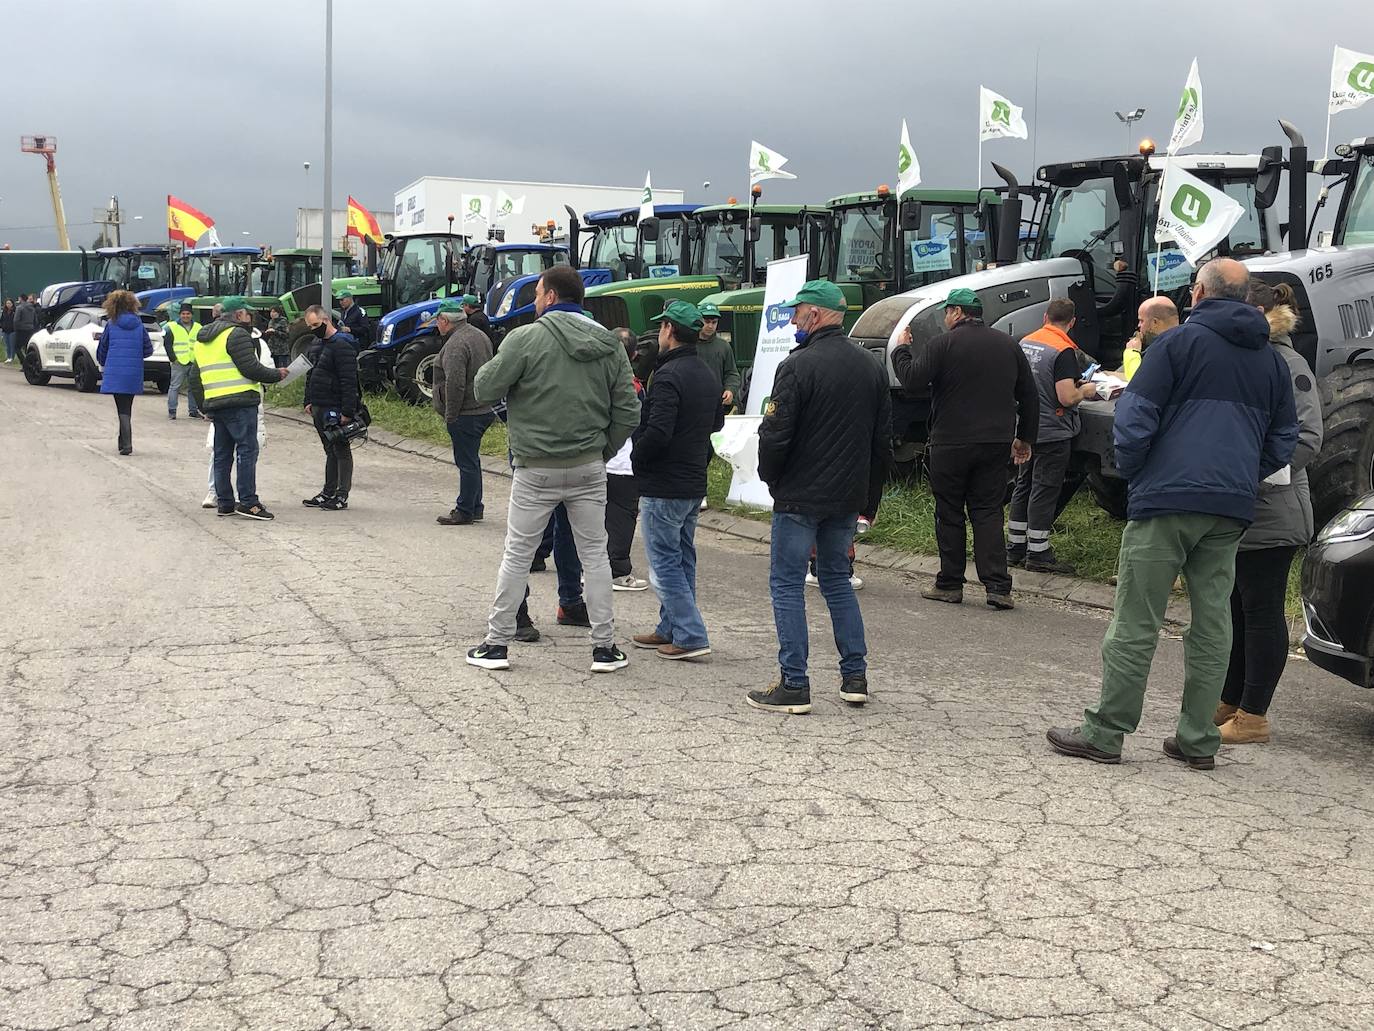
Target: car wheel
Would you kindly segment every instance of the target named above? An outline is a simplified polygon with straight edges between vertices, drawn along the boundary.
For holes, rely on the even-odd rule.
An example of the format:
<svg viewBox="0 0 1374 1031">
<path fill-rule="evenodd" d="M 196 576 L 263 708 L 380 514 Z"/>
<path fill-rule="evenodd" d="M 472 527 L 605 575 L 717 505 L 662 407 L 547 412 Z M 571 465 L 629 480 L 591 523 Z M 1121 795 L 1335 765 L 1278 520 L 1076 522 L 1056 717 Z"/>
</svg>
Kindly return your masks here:
<svg viewBox="0 0 1374 1031">
<path fill-rule="evenodd" d="M 433 367 L 442 344 L 437 336 L 425 336 L 408 345 L 396 363 L 395 380 L 398 394 L 409 403 L 416 405 L 428 404 L 433 398 Z"/>
<path fill-rule="evenodd" d="M 87 354 L 79 352 L 73 360 L 73 378 L 77 391 L 86 393 L 95 392 L 98 388 L 100 376 L 97 367 Z"/>
<path fill-rule="evenodd" d="M 47 385 L 51 379 L 51 375 L 42 370 L 41 358 L 37 349 L 30 347 L 26 351 L 22 359 L 21 366 L 26 381 L 31 385 Z"/>
<path fill-rule="evenodd" d="M 1374 488 L 1374 362 L 1363 362 L 1335 369 L 1319 383 L 1324 423 L 1323 443 L 1321 451 L 1308 467 L 1311 497 L 1316 526 L 1322 527 L 1353 499 Z"/>
</svg>

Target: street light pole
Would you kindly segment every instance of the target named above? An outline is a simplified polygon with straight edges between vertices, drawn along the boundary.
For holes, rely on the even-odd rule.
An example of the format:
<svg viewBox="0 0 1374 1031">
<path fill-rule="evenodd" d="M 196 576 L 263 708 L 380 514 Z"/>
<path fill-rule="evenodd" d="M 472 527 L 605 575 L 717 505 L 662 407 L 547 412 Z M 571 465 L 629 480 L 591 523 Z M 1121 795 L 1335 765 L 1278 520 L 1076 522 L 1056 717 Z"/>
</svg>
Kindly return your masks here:
<svg viewBox="0 0 1374 1031">
<path fill-rule="evenodd" d="M 1117 118 L 1124 123 L 1127 135 L 1127 145 L 1125 153 L 1129 154 L 1133 152 L 1132 143 L 1132 134 L 1131 127 L 1133 123 L 1141 119 L 1146 111 L 1143 107 L 1138 107 L 1132 111 L 1127 112 L 1117 111 L 1115 113 Z"/>
<path fill-rule="evenodd" d="M 332 310 L 332 139 L 332 44 L 333 0 L 325 0 L 325 67 L 323 189 L 321 267 L 321 302 L 327 311 Z"/>
</svg>

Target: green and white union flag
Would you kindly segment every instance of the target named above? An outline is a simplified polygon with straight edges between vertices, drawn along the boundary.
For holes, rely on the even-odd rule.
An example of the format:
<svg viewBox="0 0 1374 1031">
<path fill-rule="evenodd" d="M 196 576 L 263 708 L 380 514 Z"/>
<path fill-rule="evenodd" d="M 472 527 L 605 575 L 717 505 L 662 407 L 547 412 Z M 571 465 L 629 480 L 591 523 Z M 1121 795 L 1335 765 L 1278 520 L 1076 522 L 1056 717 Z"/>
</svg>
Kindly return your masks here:
<svg viewBox="0 0 1374 1031">
<path fill-rule="evenodd" d="M 478 221 L 485 223 L 490 223 L 491 217 L 491 198 L 486 195 L 480 195 L 462 194 L 461 199 L 463 214 L 463 223 Z"/>
<path fill-rule="evenodd" d="M 495 219 L 499 221 L 508 217 L 522 214 L 524 209 L 525 197 L 513 198 L 503 189 L 498 188 L 496 202 Z"/>
<path fill-rule="evenodd" d="M 650 172 L 646 172 L 646 178 L 642 196 L 638 219 L 639 224 L 654 216 L 654 203 Z"/>
<path fill-rule="evenodd" d="M 1168 155 L 1174 155 L 1185 147 L 1202 141 L 1204 128 L 1202 90 L 1196 57 L 1192 63 L 1167 149 Z"/>
<path fill-rule="evenodd" d="M 777 152 L 755 141 L 751 141 L 749 161 L 750 186 L 769 179 L 795 179 L 796 175 L 782 170 L 788 159 Z"/>
<path fill-rule="evenodd" d="M 921 176 L 919 163 L 910 144 L 908 128 L 904 118 L 902 124 L 897 167 L 898 175 L 897 180 L 898 196 L 915 187 L 921 182 Z"/>
<path fill-rule="evenodd" d="M 1242 217 L 1243 209 L 1239 203 L 1176 165 L 1169 163 L 1163 177 L 1164 194 L 1159 205 L 1155 235 L 1159 241 L 1173 240 L 1190 263 L 1195 266 L 1226 237 Z"/>
<path fill-rule="evenodd" d="M 1023 109 L 999 94 L 980 85 L 980 142 L 1000 138 L 1011 138 L 1028 139 L 1028 131 L 1023 115 Z"/>
<path fill-rule="evenodd" d="M 1374 98 L 1374 56 L 1355 52 L 1336 46 L 1334 50 L 1329 107 L 1330 114 L 1359 107 Z"/>
</svg>

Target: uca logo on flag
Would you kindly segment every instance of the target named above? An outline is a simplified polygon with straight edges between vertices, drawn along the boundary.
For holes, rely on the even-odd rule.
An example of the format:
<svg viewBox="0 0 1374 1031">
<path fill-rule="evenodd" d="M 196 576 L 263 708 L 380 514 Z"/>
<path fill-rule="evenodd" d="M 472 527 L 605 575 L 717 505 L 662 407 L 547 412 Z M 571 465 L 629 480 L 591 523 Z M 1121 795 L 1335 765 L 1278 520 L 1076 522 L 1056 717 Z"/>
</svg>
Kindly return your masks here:
<svg viewBox="0 0 1374 1031">
<path fill-rule="evenodd" d="M 1348 77 L 1348 84 L 1357 91 L 1374 95 L 1374 64 L 1367 62 L 1361 62 L 1352 69 Z"/>
<path fill-rule="evenodd" d="M 1197 229 L 1206 222 L 1212 206 L 1210 199 L 1200 191 L 1190 185 L 1185 185 L 1177 191 L 1170 205 L 1170 209 L 1173 215 L 1186 224 Z"/>
</svg>

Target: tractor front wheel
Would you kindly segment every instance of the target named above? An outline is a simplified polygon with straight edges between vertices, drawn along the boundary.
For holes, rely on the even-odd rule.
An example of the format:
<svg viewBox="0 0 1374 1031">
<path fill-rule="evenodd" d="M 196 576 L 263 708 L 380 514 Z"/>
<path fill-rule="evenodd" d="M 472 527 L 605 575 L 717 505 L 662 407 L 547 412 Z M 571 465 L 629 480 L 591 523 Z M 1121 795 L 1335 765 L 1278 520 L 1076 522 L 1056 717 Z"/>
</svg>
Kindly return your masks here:
<svg viewBox="0 0 1374 1031">
<path fill-rule="evenodd" d="M 1323 447 L 1308 468 L 1311 498 L 1316 526 L 1321 528 L 1355 498 L 1374 489 L 1374 362 L 1362 362 L 1337 368 L 1320 381 L 1319 388 L 1324 420 Z"/>
<path fill-rule="evenodd" d="M 433 396 L 433 367 L 442 344 L 438 336 L 425 336 L 408 345 L 396 362 L 395 381 L 398 394 L 409 403 L 419 405 L 430 403 Z"/>
</svg>

